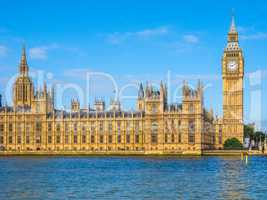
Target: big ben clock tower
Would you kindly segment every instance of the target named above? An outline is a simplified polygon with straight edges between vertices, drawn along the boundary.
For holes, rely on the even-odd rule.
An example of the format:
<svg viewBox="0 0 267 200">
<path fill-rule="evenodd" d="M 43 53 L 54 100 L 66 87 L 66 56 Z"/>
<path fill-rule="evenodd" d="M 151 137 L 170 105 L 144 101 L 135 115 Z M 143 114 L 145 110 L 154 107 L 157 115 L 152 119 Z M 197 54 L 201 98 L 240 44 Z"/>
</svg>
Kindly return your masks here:
<svg viewBox="0 0 267 200">
<path fill-rule="evenodd" d="M 226 48 L 225 48 L 222 60 L 222 67 L 223 89 L 223 135 L 222 140 L 223 144 L 228 138 L 237 138 L 243 144 L 243 88 L 244 66 L 244 59 L 243 55 L 242 50 L 239 46 L 238 33 L 236 29 L 234 17 L 233 17 L 229 33 L 228 34 L 228 40 Z"/>
</svg>

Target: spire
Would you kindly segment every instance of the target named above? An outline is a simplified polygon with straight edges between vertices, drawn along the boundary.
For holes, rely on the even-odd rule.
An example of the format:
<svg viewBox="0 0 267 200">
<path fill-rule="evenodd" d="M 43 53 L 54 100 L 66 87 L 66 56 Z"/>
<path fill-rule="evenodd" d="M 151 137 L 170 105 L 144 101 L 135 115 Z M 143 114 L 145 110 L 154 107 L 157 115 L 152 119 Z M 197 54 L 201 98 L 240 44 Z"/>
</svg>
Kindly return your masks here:
<svg viewBox="0 0 267 200">
<path fill-rule="evenodd" d="M 23 45 L 22 50 L 22 52 L 20 64 L 20 74 L 27 75 L 28 73 L 28 67 L 26 55 L 25 45 Z"/>
<path fill-rule="evenodd" d="M 142 83 L 140 83 L 138 94 L 138 98 L 141 99 L 145 98 L 144 97 L 144 91 Z"/>
<path fill-rule="evenodd" d="M 237 29 L 236 27 L 234 14 L 232 14 L 232 17 L 230 29 L 228 35 L 228 42 L 227 46 L 225 50 L 229 51 L 238 50 L 239 50 L 239 48 L 238 41 L 239 41 Z"/>
<path fill-rule="evenodd" d="M 237 33 L 237 31 L 235 23 L 235 18 L 233 13 L 232 16 L 232 17 L 230 29 L 230 33 Z"/>
</svg>

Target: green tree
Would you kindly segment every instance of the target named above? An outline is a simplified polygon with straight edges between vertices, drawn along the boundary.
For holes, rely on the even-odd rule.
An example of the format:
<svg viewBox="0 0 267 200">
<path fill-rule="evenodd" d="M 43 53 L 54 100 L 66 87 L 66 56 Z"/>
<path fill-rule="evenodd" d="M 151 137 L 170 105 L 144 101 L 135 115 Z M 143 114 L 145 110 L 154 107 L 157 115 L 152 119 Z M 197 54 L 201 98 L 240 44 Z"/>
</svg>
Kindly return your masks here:
<svg viewBox="0 0 267 200">
<path fill-rule="evenodd" d="M 250 138 L 251 140 L 254 136 L 254 128 L 248 125 L 244 125 L 244 137 L 246 138 Z"/>
<path fill-rule="evenodd" d="M 265 134 L 261 131 L 256 131 L 254 134 L 254 139 L 257 145 L 258 143 L 259 145 L 260 140 L 262 142 L 264 142 L 265 138 Z"/>
<path fill-rule="evenodd" d="M 243 147 L 242 143 L 236 138 L 230 138 L 226 140 L 224 144 L 224 149 L 242 149 Z"/>
</svg>

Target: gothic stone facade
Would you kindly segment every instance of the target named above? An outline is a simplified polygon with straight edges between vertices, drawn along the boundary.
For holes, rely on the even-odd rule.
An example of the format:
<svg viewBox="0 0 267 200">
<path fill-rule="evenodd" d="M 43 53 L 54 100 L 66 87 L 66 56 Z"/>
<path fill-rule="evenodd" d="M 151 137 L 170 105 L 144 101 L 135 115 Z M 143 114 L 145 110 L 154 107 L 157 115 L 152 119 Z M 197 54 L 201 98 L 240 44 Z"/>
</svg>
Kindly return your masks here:
<svg viewBox="0 0 267 200">
<path fill-rule="evenodd" d="M 205 110 L 203 102 L 203 85 L 199 82 L 196 89 L 192 89 L 185 83 L 182 89 L 183 96 L 180 104 L 167 105 L 167 86 L 161 83 L 159 90 L 147 84 L 145 88 L 140 84 L 135 112 L 121 111 L 119 101 L 113 101 L 110 109 L 106 110 L 104 101 L 95 101 L 95 109 L 81 109 L 78 101 L 72 100 L 70 112 L 55 109 L 53 90 L 48 91 L 45 83 L 42 90 L 35 91 L 33 83 L 28 74 L 29 69 L 24 48 L 22 54 L 20 66 L 20 73 L 14 85 L 13 92 L 13 107 L 0 105 L 0 150 L 10 152 L 61 152 L 66 153 L 70 152 L 103 153 L 160 153 L 200 153 L 205 149 L 221 148 L 223 143 L 227 138 L 236 137 L 242 142 L 243 138 L 243 61 L 242 52 L 238 45 L 238 37 L 233 21 L 229 35 L 228 44 L 223 57 L 223 107 L 224 115 L 221 119 L 212 117 L 214 112 Z M 230 91 L 233 83 L 236 91 Z"/>
</svg>

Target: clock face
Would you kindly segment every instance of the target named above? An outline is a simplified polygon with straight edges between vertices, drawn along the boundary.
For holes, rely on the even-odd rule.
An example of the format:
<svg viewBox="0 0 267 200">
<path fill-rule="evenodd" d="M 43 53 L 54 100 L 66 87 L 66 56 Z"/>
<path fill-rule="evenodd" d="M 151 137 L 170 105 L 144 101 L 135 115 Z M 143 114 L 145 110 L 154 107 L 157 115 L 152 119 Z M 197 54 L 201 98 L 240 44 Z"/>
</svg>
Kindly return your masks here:
<svg viewBox="0 0 267 200">
<path fill-rule="evenodd" d="M 229 71 L 236 71 L 236 70 L 238 67 L 238 65 L 236 61 L 231 61 L 229 62 L 227 68 L 228 66 Z"/>
</svg>

